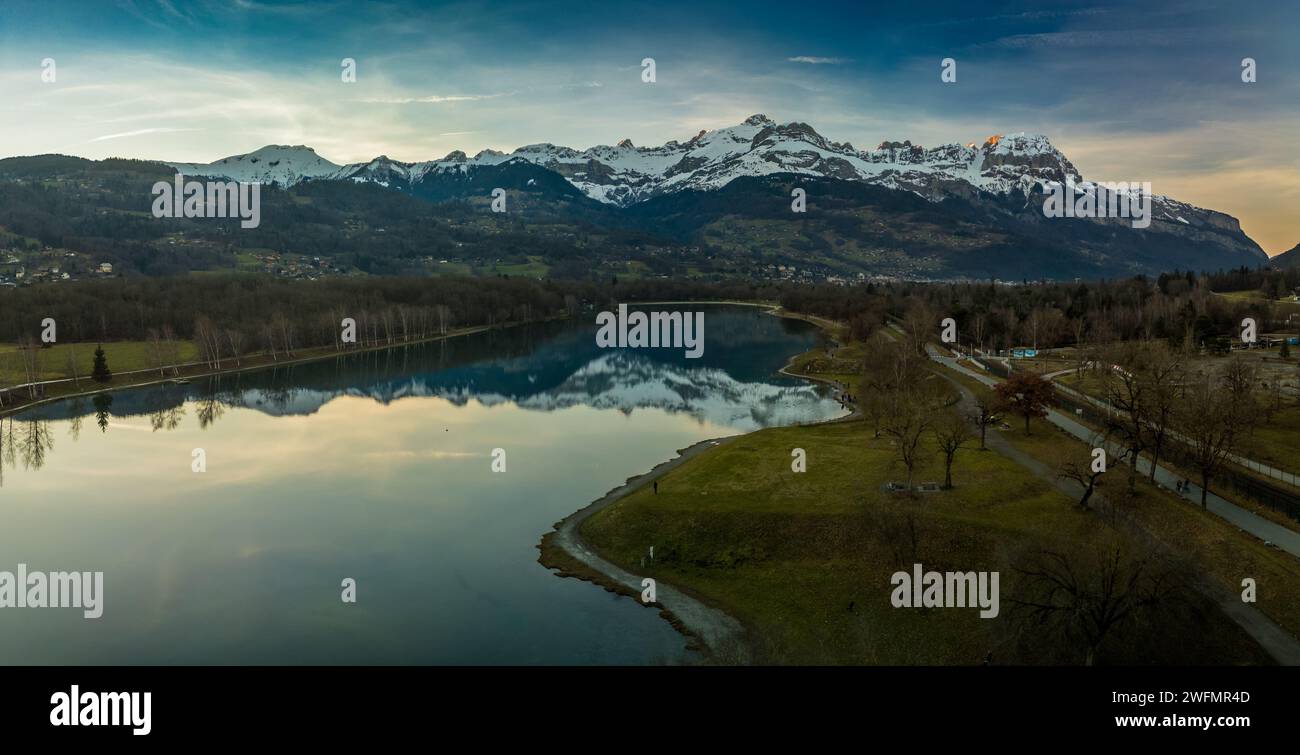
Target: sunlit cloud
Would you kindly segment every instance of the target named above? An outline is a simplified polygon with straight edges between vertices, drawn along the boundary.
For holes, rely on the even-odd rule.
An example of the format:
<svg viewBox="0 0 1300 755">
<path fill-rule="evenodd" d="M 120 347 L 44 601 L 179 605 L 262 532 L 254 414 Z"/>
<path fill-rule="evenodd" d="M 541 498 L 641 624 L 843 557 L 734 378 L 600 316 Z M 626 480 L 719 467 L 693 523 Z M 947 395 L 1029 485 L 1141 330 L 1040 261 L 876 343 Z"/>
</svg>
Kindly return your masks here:
<svg viewBox="0 0 1300 755">
<path fill-rule="evenodd" d="M 907 139 L 928 146 L 979 141 L 994 133 L 1027 131 L 1047 134 L 1090 178 L 1124 180 L 1136 172 L 1155 176 L 1170 196 L 1230 213 L 1270 252 L 1292 247 L 1300 238 L 1273 197 L 1292 197 L 1300 103 L 1300 81 L 1283 73 L 1300 67 L 1295 47 L 1273 32 L 1284 25 L 1245 8 L 1229 16 L 1195 5 L 1165 3 L 1100 9 L 1044 10 L 1014 3 L 994 13 L 943 0 L 924 16 L 845 6 L 833 25 L 753 8 L 699 7 L 667 0 L 657 23 L 628 25 L 599 14 L 558 17 L 544 4 L 502 2 L 343 4 L 260 0 L 76 3 L 50 11 L 34 0 L 7 0 L 0 9 L 0 139 L 5 155 L 67 153 L 96 159 L 117 156 L 202 163 L 274 144 L 306 144 L 335 163 L 364 162 L 381 154 L 410 162 L 547 141 L 580 149 L 627 139 L 652 146 L 737 123 L 757 111 L 781 122 L 806 121 L 828 138 L 868 149 L 885 140 Z M 1259 84 L 1244 86 L 1237 65 L 1246 54 L 1260 60 Z M 950 56 L 958 60 L 958 83 L 940 86 L 938 61 Z M 58 83 L 42 84 L 38 62 L 49 55 L 59 61 Z M 659 80 L 652 86 L 641 81 L 640 61 L 654 56 Z M 341 59 L 357 60 L 356 83 L 340 81 Z M 1224 122 L 1214 127 L 1197 125 L 1208 114 Z"/>
</svg>

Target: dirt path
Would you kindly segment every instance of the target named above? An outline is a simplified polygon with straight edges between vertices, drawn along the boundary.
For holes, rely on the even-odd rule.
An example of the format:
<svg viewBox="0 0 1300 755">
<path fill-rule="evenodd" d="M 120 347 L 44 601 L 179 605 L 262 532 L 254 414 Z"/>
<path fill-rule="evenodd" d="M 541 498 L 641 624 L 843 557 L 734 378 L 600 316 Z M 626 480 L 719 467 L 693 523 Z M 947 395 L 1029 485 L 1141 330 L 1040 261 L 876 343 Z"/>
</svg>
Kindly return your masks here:
<svg viewBox="0 0 1300 755">
<path fill-rule="evenodd" d="M 744 436 L 736 436 L 702 441 L 680 451 L 678 456 L 655 467 L 645 474 L 631 478 L 624 484 L 558 523 L 551 543 L 612 581 L 640 596 L 643 589 L 642 577 L 631 573 L 597 555 L 580 537 L 579 528 L 588 517 L 608 507 L 700 454 Z M 695 637 L 710 649 L 728 648 L 741 656 L 735 660 L 742 663 L 746 658 L 743 625 L 733 617 L 686 594 L 666 583 L 656 582 L 657 604 L 670 614 L 678 628 Z"/>
</svg>

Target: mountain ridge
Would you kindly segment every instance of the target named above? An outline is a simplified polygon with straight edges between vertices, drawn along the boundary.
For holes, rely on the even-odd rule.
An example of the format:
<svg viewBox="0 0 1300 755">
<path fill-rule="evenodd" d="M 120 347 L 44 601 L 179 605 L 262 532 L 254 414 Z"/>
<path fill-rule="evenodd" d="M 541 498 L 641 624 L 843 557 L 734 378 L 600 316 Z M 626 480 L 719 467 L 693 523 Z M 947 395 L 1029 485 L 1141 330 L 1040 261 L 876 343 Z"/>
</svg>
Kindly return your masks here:
<svg viewBox="0 0 1300 755">
<path fill-rule="evenodd" d="M 715 191 L 740 178 L 785 174 L 839 179 L 910 192 L 936 203 L 952 196 L 973 199 L 984 193 L 1006 198 L 1016 192 L 1029 196 L 1068 182 L 1085 187 L 1091 184 L 1046 135 L 1022 132 L 988 137 L 981 145 L 951 143 L 928 148 L 905 141 L 883 141 L 873 150 L 857 150 L 851 143 L 828 140 L 805 122 L 780 123 L 757 113 L 736 126 L 701 131 L 683 143 L 674 139 L 656 147 L 637 147 L 625 138 L 615 145 L 598 145 L 582 150 L 544 142 L 524 145 L 509 153 L 486 149 L 471 157 L 458 149 L 435 161 L 402 162 L 382 155 L 369 161 L 339 165 L 323 159 L 311 147 L 274 145 L 209 163 L 164 163 L 172 168 L 191 175 L 292 186 L 307 180 L 339 180 L 374 184 L 420 194 L 420 185 L 432 179 L 522 160 L 558 174 L 590 199 L 624 209 L 657 197 L 687 191 Z M 1268 255 L 1241 230 L 1238 218 L 1157 194 L 1152 197 L 1153 220 L 1190 226 L 1199 225 L 1241 235 L 1247 255 L 1264 262 Z"/>
</svg>

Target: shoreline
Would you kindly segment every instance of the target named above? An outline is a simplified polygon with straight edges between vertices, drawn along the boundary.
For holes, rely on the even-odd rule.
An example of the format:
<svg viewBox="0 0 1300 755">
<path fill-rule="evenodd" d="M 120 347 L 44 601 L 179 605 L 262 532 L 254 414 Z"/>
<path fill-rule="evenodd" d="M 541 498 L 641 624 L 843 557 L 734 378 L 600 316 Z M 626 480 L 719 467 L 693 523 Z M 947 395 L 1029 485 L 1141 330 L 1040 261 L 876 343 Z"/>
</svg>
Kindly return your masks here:
<svg viewBox="0 0 1300 755">
<path fill-rule="evenodd" d="M 759 432 L 759 430 L 700 441 L 677 451 L 677 455 L 656 465 L 645 473 L 628 478 L 624 483 L 557 522 L 536 546 L 540 552 L 538 562 L 559 577 L 578 579 L 631 598 L 644 607 L 659 608 L 661 617 L 690 640 L 687 650 L 700 650 L 708 657 L 717 657 L 725 651 L 736 664 L 744 664 L 750 656 L 747 638 L 749 630 L 739 619 L 665 582 L 656 581 L 656 603 L 642 604 L 640 578 L 606 559 L 581 537 L 580 526 L 592 515 L 615 504 L 623 498 L 706 451 Z M 850 414 L 800 426 L 846 422 L 861 416 L 858 407 L 843 401 L 844 389 L 837 381 L 789 372 L 788 367 L 803 353 L 792 355 L 777 373 L 834 387 L 841 401 L 851 408 Z M 806 321 L 828 333 L 828 326 L 802 316 L 785 312 L 778 306 L 769 306 L 767 314 Z M 838 343 L 834 334 L 827 333 Z"/>
<path fill-rule="evenodd" d="M 119 385 L 102 384 L 93 389 L 45 397 L 16 405 L 0 407 L 0 419 L 29 409 L 61 401 L 88 397 L 103 393 L 121 391 L 167 384 L 178 384 L 182 380 L 189 382 L 194 380 L 317 362 L 339 357 L 387 350 L 408 346 L 427 344 L 485 332 L 495 329 L 505 329 L 532 324 L 540 324 L 568 318 L 566 316 L 497 325 L 481 325 L 434 336 L 392 344 L 381 344 L 341 351 L 337 350 L 325 353 L 218 369 L 202 368 L 195 372 L 181 372 L 175 375 L 148 379 Z M 267 356 L 263 353 L 244 357 L 248 359 Z M 62 378 L 48 383 L 69 381 L 69 378 Z M 120 374 L 137 374 L 142 371 L 134 371 Z M 87 377 L 86 382 L 92 382 L 93 378 Z"/>
</svg>

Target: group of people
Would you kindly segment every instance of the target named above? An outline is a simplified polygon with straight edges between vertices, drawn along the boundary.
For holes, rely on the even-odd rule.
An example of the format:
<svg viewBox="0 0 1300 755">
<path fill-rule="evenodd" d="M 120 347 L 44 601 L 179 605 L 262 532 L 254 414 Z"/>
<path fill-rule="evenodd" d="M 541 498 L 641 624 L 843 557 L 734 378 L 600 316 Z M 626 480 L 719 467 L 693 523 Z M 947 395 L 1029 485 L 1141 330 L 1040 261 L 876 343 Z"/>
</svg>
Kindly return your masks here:
<svg viewBox="0 0 1300 755">
<path fill-rule="evenodd" d="M 1183 494 L 1190 492 L 1190 481 L 1186 479 L 1179 479 L 1176 484 L 1176 489 L 1178 493 Z"/>
</svg>

